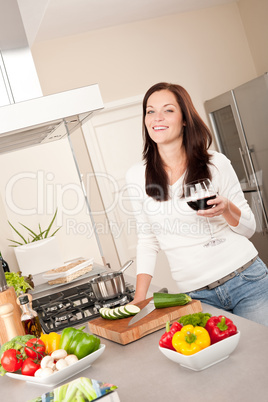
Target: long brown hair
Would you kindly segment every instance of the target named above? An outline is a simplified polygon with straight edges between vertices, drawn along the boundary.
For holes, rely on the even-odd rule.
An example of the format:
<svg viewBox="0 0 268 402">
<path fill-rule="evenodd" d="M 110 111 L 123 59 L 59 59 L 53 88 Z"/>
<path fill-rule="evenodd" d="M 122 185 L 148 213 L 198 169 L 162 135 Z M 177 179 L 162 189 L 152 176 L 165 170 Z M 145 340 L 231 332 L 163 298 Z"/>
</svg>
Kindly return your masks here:
<svg viewBox="0 0 268 402">
<path fill-rule="evenodd" d="M 148 98 L 156 91 L 167 90 L 174 94 L 183 114 L 183 120 L 185 124 L 183 135 L 183 145 L 186 151 L 187 167 L 184 183 L 188 183 L 198 179 L 211 178 L 211 174 L 208 166 L 210 163 L 210 157 L 208 149 L 212 141 L 212 137 L 210 131 L 197 112 L 187 91 L 179 85 L 162 82 L 152 86 L 146 93 L 143 100 L 143 138 L 144 142 L 143 157 L 146 167 L 146 194 L 159 201 L 165 201 L 169 199 L 168 177 L 164 167 L 163 161 L 160 155 L 156 144 L 149 136 L 145 123 L 146 110 Z"/>
</svg>

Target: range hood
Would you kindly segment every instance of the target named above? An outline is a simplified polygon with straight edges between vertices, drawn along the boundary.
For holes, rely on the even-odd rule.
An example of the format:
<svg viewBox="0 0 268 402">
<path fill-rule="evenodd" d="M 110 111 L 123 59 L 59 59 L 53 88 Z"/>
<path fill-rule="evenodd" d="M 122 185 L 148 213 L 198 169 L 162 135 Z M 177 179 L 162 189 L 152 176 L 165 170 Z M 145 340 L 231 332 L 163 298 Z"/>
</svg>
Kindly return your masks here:
<svg viewBox="0 0 268 402">
<path fill-rule="evenodd" d="M 25 2 L 18 0 L 0 0 L 1 11 L 0 16 L 0 154 L 6 153 L 39 144 L 57 140 L 67 136 L 68 132 L 70 133 L 86 118 L 93 112 L 103 108 L 103 101 L 97 84 L 50 95 L 43 96 L 41 88 L 29 45 L 24 22 L 22 18 Z M 38 28 L 42 16 L 46 7 L 48 0 L 37 1 L 31 0 L 32 7 L 28 1 L 30 25 Z"/>
<path fill-rule="evenodd" d="M 0 154 L 10 152 L 39 144 L 57 140 L 65 137 L 69 134 L 95 111 L 103 108 L 103 103 L 98 84 L 88 86 L 59 93 L 0 107 Z"/>
</svg>

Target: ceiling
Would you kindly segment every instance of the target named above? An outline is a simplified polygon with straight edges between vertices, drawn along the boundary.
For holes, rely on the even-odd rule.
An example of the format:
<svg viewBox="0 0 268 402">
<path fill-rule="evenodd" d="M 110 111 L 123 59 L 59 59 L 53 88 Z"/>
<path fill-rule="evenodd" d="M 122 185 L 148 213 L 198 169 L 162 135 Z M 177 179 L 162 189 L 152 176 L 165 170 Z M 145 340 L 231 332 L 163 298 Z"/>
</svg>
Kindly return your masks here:
<svg viewBox="0 0 268 402">
<path fill-rule="evenodd" d="M 66 36 L 80 34 L 92 30 L 100 29 L 112 26 L 124 24 L 136 21 L 156 18 L 168 15 L 221 5 L 221 4 L 232 3 L 238 0 L 37 0 L 11 0 L 17 1 L 20 11 L 29 45 L 31 46 L 36 42 L 54 39 Z"/>
</svg>

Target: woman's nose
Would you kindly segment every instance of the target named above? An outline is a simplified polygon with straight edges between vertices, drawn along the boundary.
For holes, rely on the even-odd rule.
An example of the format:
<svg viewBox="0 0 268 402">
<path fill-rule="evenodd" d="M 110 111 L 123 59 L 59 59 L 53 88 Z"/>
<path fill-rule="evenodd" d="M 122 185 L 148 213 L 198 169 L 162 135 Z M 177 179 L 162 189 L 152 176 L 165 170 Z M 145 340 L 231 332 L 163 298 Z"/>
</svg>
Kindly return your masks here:
<svg viewBox="0 0 268 402">
<path fill-rule="evenodd" d="M 155 113 L 154 117 L 156 121 L 160 121 L 163 120 L 164 116 L 163 118 L 163 113 L 159 111 L 160 112 L 155 112 Z"/>
</svg>

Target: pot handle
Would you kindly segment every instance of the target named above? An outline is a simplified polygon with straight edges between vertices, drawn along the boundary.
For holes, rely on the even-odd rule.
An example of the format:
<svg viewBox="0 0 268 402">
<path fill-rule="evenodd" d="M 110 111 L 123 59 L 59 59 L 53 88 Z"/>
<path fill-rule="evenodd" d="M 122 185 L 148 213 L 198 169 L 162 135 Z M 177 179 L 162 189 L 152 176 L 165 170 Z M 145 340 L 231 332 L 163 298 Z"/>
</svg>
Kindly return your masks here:
<svg viewBox="0 0 268 402">
<path fill-rule="evenodd" d="M 166 288 L 162 288 L 155 293 L 168 293 L 168 289 Z"/>
<path fill-rule="evenodd" d="M 132 260 L 130 260 L 124 264 L 122 268 L 117 272 L 119 272 L 123 273 L 134 261 Z"/>
</svg>

